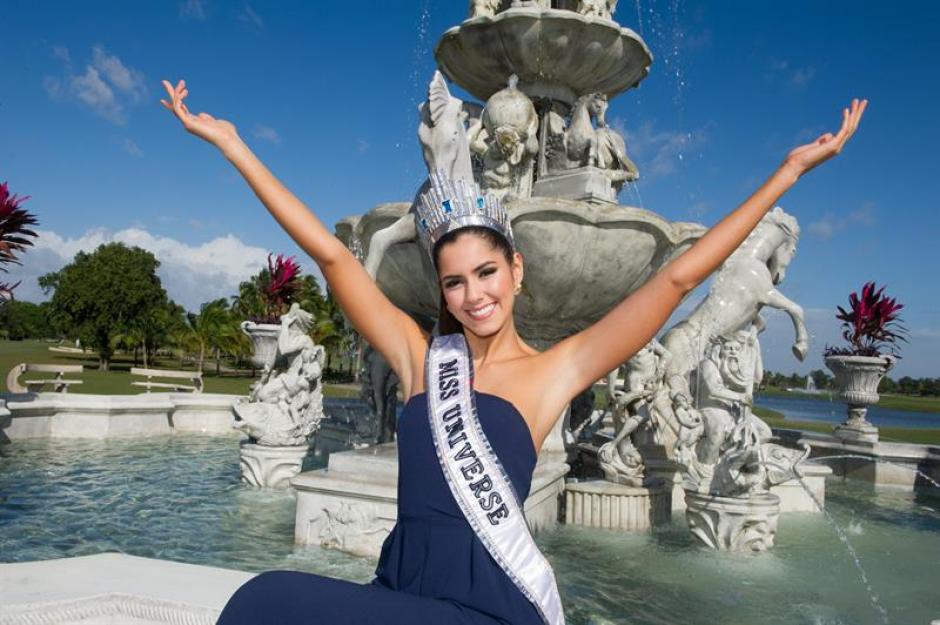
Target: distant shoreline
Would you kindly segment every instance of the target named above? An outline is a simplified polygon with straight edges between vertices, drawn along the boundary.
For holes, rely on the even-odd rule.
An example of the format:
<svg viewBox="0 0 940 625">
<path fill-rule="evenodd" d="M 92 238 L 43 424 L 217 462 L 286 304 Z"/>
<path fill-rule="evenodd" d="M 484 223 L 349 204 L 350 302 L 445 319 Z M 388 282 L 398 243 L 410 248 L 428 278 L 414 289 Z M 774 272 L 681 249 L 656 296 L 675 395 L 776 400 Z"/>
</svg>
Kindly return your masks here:
<svg viewBox="0 0 940 625">
<path fill-rule="evenodd" d="M 940 397 L 921 397 L 881 393 L 878 406 L 891 410 L 934 413 L 940 413 Z M 757 398 L 761 396 L 795 398 L 812 401 L 822 401 L 826 402 L 837 401 L 829 390 L 821 390 L 818 394 L 793 391 L 777 388 L 768 388 L 760 391 L 756 394 Z"/>
</svg>

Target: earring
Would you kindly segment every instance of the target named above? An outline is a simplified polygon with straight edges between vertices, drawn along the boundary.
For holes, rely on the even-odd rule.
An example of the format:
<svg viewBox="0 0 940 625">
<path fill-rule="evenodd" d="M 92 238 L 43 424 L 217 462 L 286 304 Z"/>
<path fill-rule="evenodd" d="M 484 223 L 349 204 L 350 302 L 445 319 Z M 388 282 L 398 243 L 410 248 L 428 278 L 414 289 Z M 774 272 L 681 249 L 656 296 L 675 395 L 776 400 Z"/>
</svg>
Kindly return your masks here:
<svg viewBox="0 0 940 625">
<path fill-rule="evenodd" d="M 515 285 L 514 292 L 515 295 L 519 295 L 521 293 L 522 287 L 522 286 L 521 282 Z"/>
</svg>

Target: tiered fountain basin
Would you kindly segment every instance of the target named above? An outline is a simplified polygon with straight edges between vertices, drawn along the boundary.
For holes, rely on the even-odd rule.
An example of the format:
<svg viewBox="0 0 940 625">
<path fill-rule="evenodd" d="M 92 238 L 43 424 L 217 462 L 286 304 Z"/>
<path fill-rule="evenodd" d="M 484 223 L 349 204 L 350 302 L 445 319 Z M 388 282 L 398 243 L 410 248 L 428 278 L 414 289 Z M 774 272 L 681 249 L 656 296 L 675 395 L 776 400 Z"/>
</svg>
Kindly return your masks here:
<svg viewBox="0 0 940 625">
<path fill-rule="evenodd" d="M 635 86 L 648 75 L 652 54 L 637 33 L 610 20 L 583 16 L 573 11 L 518 7 L 508 9 L 492 17 L 483 16 L 467 20 L 447 31 L 436 47 L 435 56 L 441 69 L 447 77 L 483 102 L 504 87 L 509 76 L 515 74 L 519 79 L 519 88 L 532 98 L 549 98 L 570 104 L 579 96 L 598 91 L 611 97 Z"/>
<path fill-rule="evenodd" d="M 509 202 L 507 206 L 517 246 L 525 259 L 525 282 L 514 308 L 516 325 L 520 333 L 529 340 L 552 342 L 559 340 L 592 324 L 641 285 L 670 260 L 684 251 L 703 235 L 706 229 L 700 224 L 668 221 L 648 210 L 604 203 L 596 204 L 553 198 L 529 198 Z M 440 296 L 436 275 L 427 252 L 417 241 L 395 245 L 388 250 L 378 270 L 377 281 L 383 290 L 397 306 L 419 317 L 436 318 Z M 347 218 L 337 225 L 337 234 L 348 246 L 356 236 L 367 254 L 372 236 L 404 215 L 411 206 L 406 203 L 381 204 L 362 217 Z"/>
<path fill-rule="evenodd" d="M 2 394 L 10 416 L 0 416 L 0 441 L 33 438 L 102 438 L 148 436 L 184 432 L 223 434 L 236 433 L 232 428 L 234 417 L 232 406 L 240 397 L 233 395 L 197 393 L 147 393 L 132 395 L 109 395 L 46 393 Z"/>
<path fill-rule="evenodd" d="M 373 579 L 376 559 L 355 557 L 339 551 L 294 544 L 295 496 L 287 492 L 268 492 L 240 486 L 238 447 L 230 438 L 189 434 L 130 439 L 20 439 L 0 449 L 0 623 L 78 623 L 85 625 L 108 623 L 211 623 L 230 592 L 253 573 L 271 569 L 294 569 L 363 582 Z M 537 542 L 555 569 L 569 624 L 658 625 L 665 623 L 760 623 L 764 625 L 840 624 L 883 625 L 850 555 L 822 514 L 781 513 L 775 549 L 761 554 L 720 553 L 696 546 L 683 515 L 674 514 L 672 523 L 651 533 L 628 533 L 564 525 L 536 534 Z M 936 585 L 940 547 L 940 500 L 927 494 L 834 479 L 829 481 L 827 508 L 849 539 L 891 624 L 928 623 L 940 617 Z M 121 552 L 133 557 L 70 560 L 107 552 Z M 76 606 L 75 619 L 61 619 L 63 602 Z"/>
</svg>

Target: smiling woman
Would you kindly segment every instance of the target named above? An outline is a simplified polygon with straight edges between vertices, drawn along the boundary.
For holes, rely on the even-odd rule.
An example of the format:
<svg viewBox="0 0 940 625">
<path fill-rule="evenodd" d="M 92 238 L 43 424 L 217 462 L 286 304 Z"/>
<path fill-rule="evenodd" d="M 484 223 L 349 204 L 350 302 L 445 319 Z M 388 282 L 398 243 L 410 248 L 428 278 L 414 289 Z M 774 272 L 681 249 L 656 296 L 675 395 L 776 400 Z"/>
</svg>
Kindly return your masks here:
<svg viewBox="0 0 940 625">
<path fill-rule="evenodd" d="M 432 167 L 428 185 L 416 205 L 415 224 L 433 258 L 443 300 L 436 339 L 388 300 L 356 258 L 252 153 L 231 123 L 204 113 L 193 115 L 184 103 L 189 91 L 182 80 L 176 86 L 163 82 L 169 98 L 162 102 L 190 132 L 216 146 L 236 168 L 278 222 L 318 264 L 337 301 L 358 331 L 392 365 L 409 400 L 401 417 L 398 521 L 384 544 L 373 584 L 364 586 L 302 573 L 278 572 L 263 574 L 244 585 L 229 602 L 219 622 L 226 625 L 287 622 L 316 613 L 326 622 L 367 623 L 412 623 L 419 619 L 437 623 L 511 624 L 565 623 L 552 569 L 540 554 L 527 529 L 521 507 L 530 486 L 536 458 L 527 450 L 538 449 L 573 396 L 637 352 L 659 330 L 685 295 L 717 268 L 746 238 L 780 196 L 806 172 L 839 153 L 857 127 L 867 103 L 856 100 L 844 111 L 842 127 L 790 152 L 782 165 L 748 200 L 599 321 L 541 353 L 526 344 L 516 330 L 511 312 L 523 278 L 523 258 L 515 248 L 509 216 L 494 196 L 482 193 L 472 181 L 452 178 Z M 432 118 L 454 102 L 440 89 L 445 96 L 429 103 Z M 468 142 L 457 140 L 457 162 L 469 163 Z M 441 161 L 432 152 L 428 163 Z"/>
</svg>

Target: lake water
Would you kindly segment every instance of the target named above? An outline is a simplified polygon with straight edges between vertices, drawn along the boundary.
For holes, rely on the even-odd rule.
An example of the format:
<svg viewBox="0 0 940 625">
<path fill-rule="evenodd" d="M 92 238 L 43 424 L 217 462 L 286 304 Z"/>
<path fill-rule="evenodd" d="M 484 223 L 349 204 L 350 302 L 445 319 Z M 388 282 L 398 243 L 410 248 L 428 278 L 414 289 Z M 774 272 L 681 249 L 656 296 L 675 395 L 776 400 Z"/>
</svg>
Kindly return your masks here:
<svg viewBox="0 0 940 625">
<path fill-rule="evenodd" d="M 755 405 L 783 413 L 786 418 L 794 420 L 830 422 L 834 424 L 846 421 L 846 404 L 840 401 L 824 399 L 828 396 L 817 397 L 793 393 L 787 396 L 772 396 L 758 395 L 755 399 Z M 868 409 L 867 419 L 877 427 L 940 428 L 940 413 L 934 413 L 887 409 L 877 406 L 873 406 Z"/>
</svg>

